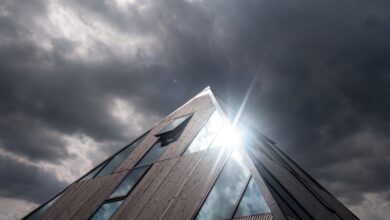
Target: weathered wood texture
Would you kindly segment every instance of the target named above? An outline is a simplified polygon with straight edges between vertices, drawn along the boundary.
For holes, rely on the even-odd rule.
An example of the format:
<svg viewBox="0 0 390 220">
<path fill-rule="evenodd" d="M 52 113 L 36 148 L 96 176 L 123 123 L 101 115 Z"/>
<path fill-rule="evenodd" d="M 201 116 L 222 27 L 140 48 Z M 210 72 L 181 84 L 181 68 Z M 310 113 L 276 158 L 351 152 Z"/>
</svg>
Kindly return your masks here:
<svg viewBox="0 0 390 220">
<path fill-rule="evenodd" d="M 152 167 L 124 201 L 122 205 L 112 217 L 112 219 L 129 219 L 130 217 L 135 220 L 135 217 L 143 206 L 148 200 L 156 190 L 160 183 L 163 181 L 167 174 L 177 162 L 178 158 L 175 158 L 161 162 L 156 163 Z"/>
<path fill-rule="evenodd" d="M 199 152 L 194 154 L 186 156 L 181 157 L 179 162 L 176 165 L 170 172 L 161 184 L 158 189 L 148 201 L 144 206 L 137 217 L 137 219 L 159 219 L 164 212 L 166 208 L 170 203 L 173 198 L 188 178 L 189 175 L 193 172 L 194 168 L 199 161 L 202 156 L 203 156 L 203 152 Z"/>
<path fill-rule="evenodd" d="M 172 143 L 169 147 L 160 158 L 159 161 L 164 160 L 175 157 L 180 156 L 183 152 L 196 136 L 206 122 L 215 110 L 214 106 L 211 108 L 204 109 L 196 112 L 194 112 L 194 114 L 188 123 L 180 136 L 176 142 Z"/>
<path fill-rule="evenodd" d="M 169 124 L 169 122 L 164 122 L 155 126 L 145 137 L 141 142 L 128 156 L 114 172 L 119 172 L 133 168 L 133 167 L 143 156 L 153 145 L 158 139 L 158 138 L 154 136 L 156 134 L 163 128 Z"/>
<path fill-rule="evenodd" d="M 111 193 L 112 191 L 122 179 L 127 172 L 123 172 L 107 176 L 104 176 L 93 179 L 72 184 L 51 207 L 43 214 L 41 219 L 88 219 Z"/>
<path fill-rule="evenodd" d="M 235 220 L 272 220 L 274 219 L 272 214 L 271 213 L 267 213 L 265 214 L 256 215 L 252 216 L 248 216 L 236 218 L 233 219 Z"/>
<path fill-rule="evenodd" d="M 195 169 L 191 174 L 188 179 L 166 209 L 161 219 L 189 219 L 193 218 L 196 212 L 201 205 L 206 196 L 225 163 L 231 150 L 221 150 L 218 148 L 214 149 L 208 150 L 204 157 L 195 168 Z"/>
<path fill-rule="evenodd" d="M 174 112 L 166 117 L 163 121 L 168 121 L 174 118 L 194 112 L 204 109 L 206 109 L 214 106 L 214 105 L 209 95 L 208 94 L 195 98 L 189 102 L 188 102 L 182 106 Z"/>
</svg>

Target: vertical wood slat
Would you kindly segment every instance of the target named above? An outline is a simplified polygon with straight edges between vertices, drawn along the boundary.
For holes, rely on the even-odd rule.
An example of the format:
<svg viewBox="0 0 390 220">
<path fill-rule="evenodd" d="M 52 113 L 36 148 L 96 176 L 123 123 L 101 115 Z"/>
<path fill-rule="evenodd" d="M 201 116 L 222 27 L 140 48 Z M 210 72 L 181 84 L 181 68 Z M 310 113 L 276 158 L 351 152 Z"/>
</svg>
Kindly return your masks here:
<svg viewBox="0 0 390 220">
<path fill-rule="evenodd" d="M 272 214 L 270 213 L 266 213 L 264 214 L 249 216 L 235 218 L 232 220 L 272 220 L 274 219 Z"/>
<path fill-rule="evenodd" d="M 227 159 L 230 154 L 231 150 L 222 150 L 219 148 L 208 150 L 205 156 L 202 160 L 196 167 L 194 171 L 186 182 L 185 184 L 166 210 L 164 214 L 160 219 L 189 219 L 193 218 L 197 210 L 207 195 L 219 173 L 220 173 Z"/>
<path fill-rule="evenodd" d="M 154 127 L 145 137 L 137 147 L 128 155 L 126 159 L 125 158 L 119 166 L 119 167 L 115 169 L 114 173 L 123 171 L 131 169 L 144 155 L 153 145 L 158 139 L 158 138 L 154 136 L 156 134 L 162 129 L 170 123 L 168 122 L 162 122 Z"/>
<path fill-rule="evenodd" d="M 152 145 L 159 139 L 151 134 L 148 134 L 142 142 L 142 143 L 135 148 L 129 155 L 119 166 L 114 172 L 120 172 L 131 169 L 143 156 L 152 146 Z"/>
<path fill-rule="evenodd" d="M 210 108 L 205 109 L 194 112 L 194 114 L 184 129 L 178 140 L 170 145 L 169 147 L 160 158 L 159 161 L 164 160 L 175 157 L 180 156 L 185 149 L 192 141 L 212 114 L 215 110 L 214 106 Z"/>
<path fill-rule="evenodd" d="M 177 162 L 180 158 L 172 158 L 174 159 L 167 160 L 160 162 L 155 163 L 148 171 L 138 184 L 136 186 L 130 194 L 124 201 L 124 202 L 114 215 L 113 214 L 112 219 L 129 219 L 130 215 L 133 219 L 139 213 L 144 205 L 157 189 L 160 184 L 165 178 L 172 168 Z"/>
<path fill-rule="evenodd" d="M 96 209 L 103 201 L 107 195 L 111 193 L 112 189 L 118 184 L 125 174 L 125 172 L 116 174 L 102 177 L 76 183 L 65 192 L 58 201 L 43 214 L 41 219 L 69 219 L 74 218 L 76 214 L 80 214 L 80 219 L 87 219 Z"/>
<path fill-rule="evenodd" d="M 127 173 L 128 172 L 123 172 L 111 175 L 106 178 L 102 177 L 98 177 L 100 178 L 104 178 L 101 185 L 97 190 L 97 191 L 90 196 L 83 205 L 84 206 L 80 209 L 78 211 L 72 218 L 77 219 L 88 219 L 100 206 L 111 194 L 113 190 L 117 187 Z"/>
<path fill-rule="evenodd" d="M 204 152 L 199 152 L 181 157 L 179 161 L 172 169 L 164 180 L 160 185 L 155 193 L 143 204 L 144 206 L 140 213 L 136 218 L 139 219 L 158 219 L 163 213 L 175 195 L 180 189 L 185 182 L 188 177 L 191 173 L 195 166 L 204 154 Z"/>
<path fill-rule="evenodd" d="M 175 112 L 168 116 L 163 120 L 164 122 L 167 121 L 171 120 L 182 115 L 184 115 L 204 109 L 211 108 L 209 107 L 214 107 L 214 105 L 209 95 L 207 94 L 203 95 L 194 99 L 188 103 L 181 107 Z"/>
<path fill-rule="evenodd" d="M 114 172 L 119 172 L 133 168 L 133 167 L 144 155 L 153 145 L 158 139 L 158 138 L 154 136 L 156 134 L 163 128 L 169 124 L 169 122 L 162 122 L 154 127 L 145 137 L 141 142 L 128 156 L 119 166 Z"/>
<path fill-rule="evenodd" d="M 56 215 L 56 213 L 62 213 L 66 207 L 68 207 L 71 202 L 72 202 L 74 198 L 74 194 L 77 194 L 82 189 L 84 189 L 85 182 L 81 182 L 77 183 L 74 183 L 68 187 L 55 202 L 43 213 L 41 218 L 44 219 L 50 219 L 51 216 Z M 49 216 L 48 218 L 45 216 Z"/>
</svg>

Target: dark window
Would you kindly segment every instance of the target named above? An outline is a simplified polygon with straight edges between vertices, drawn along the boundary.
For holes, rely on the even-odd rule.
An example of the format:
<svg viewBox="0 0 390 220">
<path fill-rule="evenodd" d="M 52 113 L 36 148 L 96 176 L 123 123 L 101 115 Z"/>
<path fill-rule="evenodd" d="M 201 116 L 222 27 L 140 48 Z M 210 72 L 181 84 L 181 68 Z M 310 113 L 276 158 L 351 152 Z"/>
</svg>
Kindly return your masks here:
<svg viewBox="0 0 390 220">
<path fill-rule="evenodd" d="M 102 205 L 95 213 L 90 219 L 93 220 L 108 220 L 119 207 L 122 204 L 123 200 L 118 200 L 120 201 L 107 202 Z"/>
<path fill-rule="evenodd" d="M 156 136 L 160 136 L 167 133 L 171 132 L 178 128 L 182 123 L 189 119 L 192 115 L 193 114 L 187 114 L 187 115 L 174 119 L 171 123 L 160 131 Z"/>
<path fill-rule="evenodd" d="M 152 164 L 159 159 L 159 158 L 164 152 L 167 148 L 167 146 L 164 146 L 161 141 L 157 141 L 152 147 L 137 164 L 135 167 L 140 167 Z"/>
<path fill-rule="evenodd" d="M 162 142 L 163 145 L 167 145 L 177 140 L 184 129 L 190 118 L 191 118 L 192 114 L 189 114 L 173 120 L 168 126 L 163 129 L 157 134 L 154 136 L 159 137 L 159 141 Z"/>
<path fill-rule="evenodd" d="M 263 213 L 269 213 L 270 211 L 268 206 L 265 201 L 263 196 L 259 190 L 253 178 L 251 178 L 246 189 L 234 216 L 235 217 L 240 217 L 244 216 L 257 215 Z"/>
<path fill-rule="evenodd" d="M 101 176 L 110 174 L 121 164 L 124 159 L 126 159 L 129 154 L 142 142 L 144 135 L 136 141 L 126 147 L 115 155 L 105 166 L 98 174 L 97 176 Z"/>
<path fill-rule="evenodd" d="M 206 150 L 215 138 L 217 134 L 220 130 L 223 124 L 223 119 L 222 119 L 217 111 L 215 111 L 191 143 L 185 152 L 185 154 L 188 154 L 204 150 Z"/>
<path fill-rule="evenodd" d="M 244 162 L 238 150 L 236 148 L 233 152 L 220 174 L 206 199 L 197 216 L 196 219 L 230 219 L 233 215 L 238 202 L 248 182 L 250 177 L 250 173 L 244 164 Z"/>
<path fill-rule="evenodd" d="M 113 198 L 126 196 L 134 187 L 146 172 L 148 170 L 149 166 L 143 166 L 145 167 L 136 168 L 131 170 L 118 186 L 111 195 L 109 199 Z"/>
</svg>

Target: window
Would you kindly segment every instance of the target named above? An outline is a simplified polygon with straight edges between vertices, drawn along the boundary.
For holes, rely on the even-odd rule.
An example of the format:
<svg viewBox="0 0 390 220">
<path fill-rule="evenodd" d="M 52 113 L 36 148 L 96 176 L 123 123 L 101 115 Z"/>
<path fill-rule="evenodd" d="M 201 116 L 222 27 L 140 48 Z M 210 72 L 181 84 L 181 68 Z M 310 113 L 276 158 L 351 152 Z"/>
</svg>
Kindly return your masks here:
<svg viewBox="0 0 390 220">
<path fill-rule="evenodd" d="M 239 217 L 246 216 L 255 215 L 263 213 L 269 213 L 270 211 L 268 206 L 265 201 L 263 196 L 259 190 L 253 178 L 251 178 L 246 189 L 238 207 L 234 216 L 235 217 Z"/>
<path fill-rule="evenodd" d="M 187 114 L 187 115 L 174 119 L 171 123 L 160 131 L 156 136 L 160 136 L 164 134 L 166 134 L 173 131 L 183 124 L 183 122 L 184 122 L 189 119 L 192 115 L 193 114 Z"/>
<path fill-rule="evenodd" d="M 143 136 L 134 142 L 123 149 L 114 156 L 104 167 L 98 174 L 97 176 L 101 176 L 110 174 L 121 164 L 124 159 L 126 159 L 129 154 L 142 142 L 143 138 L 146 135 L 143 135 Z"/>
<path fill-rule="evenodd" d="M 148 151 L 137 163 L 115 189 L 110 196 L 96 212 L 91 218 L 92 220 L 109 219 L 121 204 L 124 199 L 138 183 L 148 170 L 160 157 L 166 150 L 168 145 L 177 139 L 183 130 L 191 115 L 186 115 L 175 120 L 165 128 L 161 130 L 159 134 L 157 135 L 158 139 Z M 131 147 L 129 147 L 118 153 L 102 170 L 102 175 L 111 173 L 121 162 L 135 147 Z M 136 142 L 135 145 L 139 145 Z M 131 150 L 127 149 L 131 148 Z"/>
<path fill-rule="evenodd" d="M 257 168 L 264 179 L 274 197 L 275 198 L 285 214 L 290 215 L 299 216 L 299 219 L 308 220 L 313 218 L 307 213 L 307 212 L 290 194 L 278 181 L 261 163 L 258 159 L 251 155 L 250 155 L 255 164 L 256 168 Z"/>
<path fill-rule="evenodd" d="M 126 159 L 129 154 L 140 144 L 147 133 L 146 133 L 132 143 L 128 145 L 121 150 L 112 157 L 88 173 L 78 181 L 82 181 L 87 180 L 94 178 L 96 176 L 101 176 L 110 174 L 121 164 L 124 159 Z"/>
<path fill-rule="evenodd" d="M 158 160 L 160 156 L 164 153 L 167 148 L 166 144 L 165 146 L 164 146 L 161 141 L 157 141 L 141 160 L 137 163 L 135 167 L 140 167 L 152 164 L 153 163 Z"/>
<path fill-rule="evenodd" d="M 185 152 L 185 154 L 188 154 L 204 150 L 208 148 L 211 143 L 215 138 L 218 132 L 221 128 L 223 124 L 223 120 L 217 111 L 215 111 L 201 130 L 189 146 Z"/>
<path fill-rule="evenodd" d="M 162 145 L 166 145 L 177 140 L 184 129 L 185 126 L 188 122 L 192 115 L 193 114 L 190 114 L 174 119 L 169 125 L 162 129 L 159 133 L 154 136 L 159 137 L 159 140 L 164 144 Z"/>
<path fill-rule="evenodd" d="M 103 163 L 102 164 L 95 168 L 86 175 L 81 179 L 78 181 L 82 181 L 91 179 L 106 165 L 108 161 L 107 161 Z"/>
<path fill-rule="evenodd" d="M 107 202 L 102 205 L 95 213 L 90 219 L 93 220 L 108 220 L 112 215 L 119 207 L 122 204 L 123 200 L 118 200 L 120 201 Z"/>
<path fill-rule="evenodd" d="M 113 198 L 127 196 L 127 195 L 133 188 L 138 182 L 146 172 L 150 166 L 143 166 L 145 167 L 136 168 L 130 171 L 127 175 L 118 186 L 111 195 L 109 199 Z"/>
<path fill-rule="evenodd" d="M 23 219 L 28 220 L 38 220 L 40 218 L 44 211 L 46 211 L 51 205 L 55 203 L 55 201 L 59 198 L 61 194 L 59 195 L 58 195 L 53 199 L 44 205 L 38 208 L 31 213 L 26 217 Z"/>
<path fill-rule="evenodd" d="M 233 215 L 237 204 L 248 182 L 250 177 L 250 173 L 244 164 L 244 162 L 238 150 L 234 150 L 229 159 L 226 163 L 209 194 L 206 199 L 197 216 L 196 219 L 230 219 Z"/>
</svg>

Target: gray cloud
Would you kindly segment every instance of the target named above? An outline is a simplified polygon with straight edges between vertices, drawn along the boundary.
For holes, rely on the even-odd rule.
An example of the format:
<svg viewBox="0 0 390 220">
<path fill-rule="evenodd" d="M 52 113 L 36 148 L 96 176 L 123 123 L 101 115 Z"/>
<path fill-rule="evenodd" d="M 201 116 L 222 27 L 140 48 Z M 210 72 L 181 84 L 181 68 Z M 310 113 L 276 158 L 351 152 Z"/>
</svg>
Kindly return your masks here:
<svg viewBox="0 0 390 220">
<path fill-rule="evenodd" d="M 130 5 L 123 1 L 29 1 L 0 1 L 0 145 L 4 152 L 15 154 L 33 163 L 60 164 L 57 168 L 76 156 L 68 138 L 80 144 L 87 143 L 82 150 L 89 153 L 87 158 L 79 158 L 79 163 L 97 164 L 102 157 L 138 135 L 207 85 L 211 86 L 237 108 L 251 81 L 257 77 L 257 82 L 248 102 L 243 117 L 272 138 L 300 164 L 357 212 L 379 203 L 388 207 L 390 174 L 387 170 L 389 163 L 389 106 L 386 101 L 390 94 L 389 83 L 390 79 L 388 59 L 390 54 L 388 2 L 342 1 L 320 2 L 300 1 L 182 1 L 176 0 L 154 1 L 140 1 Z M 14 171 L 11 177 L 6 170 L 1 170 L 2 197 L 23 199 L 39 203 L 50 196 L 55 189 L 32 194 L 26 188 L 18 186 L 25 173 L 37 173 L 31 189 L 43 186 L 42 181 L 48 178 L 53 185 L 64 186 L 51 172 L 44 172 L 33 166 L 12 163 L 5 157 L 0 157 L 0 163 Z M 91 156 L 87 146 L 94 149 L 99 156 Z M 359 214 L 366 218 L 372 214 Z"/>
</svg>

